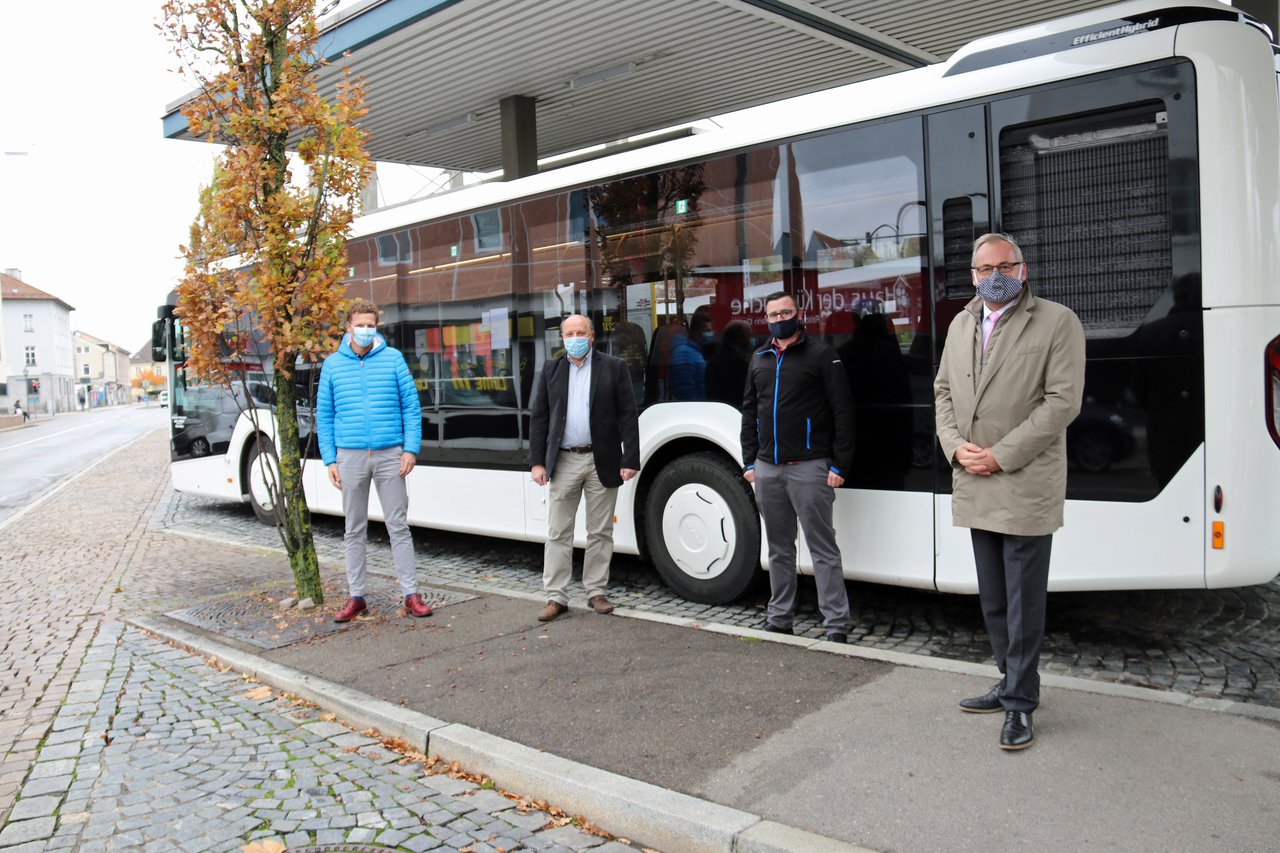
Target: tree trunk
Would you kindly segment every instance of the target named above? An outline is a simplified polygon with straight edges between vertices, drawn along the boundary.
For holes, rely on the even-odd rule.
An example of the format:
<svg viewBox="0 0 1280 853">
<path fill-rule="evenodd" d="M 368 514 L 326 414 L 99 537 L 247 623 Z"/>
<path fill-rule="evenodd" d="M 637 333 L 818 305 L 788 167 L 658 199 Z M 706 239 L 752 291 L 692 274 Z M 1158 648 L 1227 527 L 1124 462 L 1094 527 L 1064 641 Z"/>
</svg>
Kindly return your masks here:
<svg viewBox="0 0 1280 853">
<path fill-rule="evenodd" d="M 277 407 L 277 442 L 280 471 L 280 494 L 276 503 L 277 527 L 289 557 L 298 598 L 311 598 L 317 605 L 323 602 L 319 570 L 312 532 L 311 519 L 303 487 L 301 447 L 296 408 L 296 389 L 293 375 L 277 369 L 274 375 Z"/>
</svg>

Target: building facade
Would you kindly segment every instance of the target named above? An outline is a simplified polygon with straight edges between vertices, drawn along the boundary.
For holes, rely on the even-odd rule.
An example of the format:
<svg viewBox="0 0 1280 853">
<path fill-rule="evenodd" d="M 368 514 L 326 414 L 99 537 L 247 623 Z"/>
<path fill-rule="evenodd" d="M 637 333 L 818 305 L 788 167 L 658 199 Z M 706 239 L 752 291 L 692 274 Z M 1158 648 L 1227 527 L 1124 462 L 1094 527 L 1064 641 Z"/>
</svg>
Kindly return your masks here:
<svg viewBox="0 0 1280 853">
<path fill-rule="evenodd" d="M 3 314 L 3 341 L 7 374 L 5 375 L 9 404 L 19 400 L 31 413 L 53 413 L 73 410 L 74 404 L 74 358 L 70 317 L 73 307 L 56 297 L 22 281 L 20 270 L 11 269 L 0 275 L 3 298 L 0 309 Z"/>
<path fill-rule="evenodd" d="M 80 409 L 90 409 L 105 406 L 126 404 L 131 401 L 130 381 L 131 377 L 129 354 L 122 347 L 82 331 L 77 331 L 72 334 L 75 351 L 76 407 Z"/>
<path fill-rule="evenodd" d="M 147 340 L 129 359 L 131 398 L 137 402 L 144 402 L 150 399 L 155 399 L 165 387 L 164 372 L 159 364 L 152 361 L 151 341 Z"/>
</svg>

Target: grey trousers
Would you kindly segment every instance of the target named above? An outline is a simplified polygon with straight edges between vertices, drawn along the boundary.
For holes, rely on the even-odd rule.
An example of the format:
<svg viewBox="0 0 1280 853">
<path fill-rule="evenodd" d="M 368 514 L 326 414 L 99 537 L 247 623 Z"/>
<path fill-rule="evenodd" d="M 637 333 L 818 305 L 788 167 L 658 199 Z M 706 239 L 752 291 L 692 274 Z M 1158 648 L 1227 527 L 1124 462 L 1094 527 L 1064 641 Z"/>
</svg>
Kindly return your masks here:
<svg viewBox="0 0 1280 853">
<path fill-rule="evenodd" d="M 781 628 L 792 628 L 797 587 L 796 562 L 797 521 L 803 530 L 813 560 L 819 607 L 827 632 L 847 633 L 851 625 L 851 613 L 843 576 L 842 561 L 833 526 L 834 489 L 827 485 L 828 463 L 824 460 L 810 460 L 780 465 L 757 459 L 755 469 L 755 494 L 767 531 L 771 596 L 766 610 L 768 623 Z"/>
<path fill-rule="evenodd" d="M 568 605 L 567 587 L 571 579 L 574 524 L 579 501 L 585 496 L 586 504 L 587 543 L 583 566 L 583 582 L 588 598 L 606 594 L 613 545 L 614 512 L 618 488 L 606 488 L 599 480 L 592 454 L 562 451 L 558 455 L 549 487 L 550 495 L 548 536 L 544 551 L 543 585 L 547 600 Z"/>
<path fill-rule="evenodd" d="M 405 597 L 418 591 L 412 535 L 407 522 L 407 489 L 405 479 L 398 475 L 402 448 L 398 446 L 374 451 L 337 448 L 337 461 L 342 484 L 341 493 L 345 520 L 344 555 L 350 596 L 364 596 L 367 586 L 367 528 L 370 485 L 376 486 L 390 540 L 393 562 L 402 593 Z"/>
<path fill-rule="evenodd" d="M 1037 669 L 1044 632 L 1052 535 L 1022 536 L 972 529 L 971 534 L 979 585 L 979 596 L 987 631 L 998 668 L 1004 676 L 1001 682 L 1001 701 L 1006 710 L 1031 712 L 1035 710 L 1039 701 L 1039 678 Z"/>
</svg>

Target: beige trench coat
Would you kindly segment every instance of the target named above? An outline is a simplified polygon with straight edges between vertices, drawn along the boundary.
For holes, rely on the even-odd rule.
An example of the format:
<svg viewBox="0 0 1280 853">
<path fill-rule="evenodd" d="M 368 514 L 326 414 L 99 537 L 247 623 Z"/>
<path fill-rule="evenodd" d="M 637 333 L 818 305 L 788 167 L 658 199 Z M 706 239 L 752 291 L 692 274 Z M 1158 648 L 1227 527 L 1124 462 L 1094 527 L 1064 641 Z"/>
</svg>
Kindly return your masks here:
<svg viewBox="0 0 1280 853">
<path fill-rule="evenodd" d="M 981 337 L 982 300 L 976 296 L 951 322 L 934 386 L 937 436 L 953 470 L 953 525 L 1016 535 L 1049 535 L 1062 526 L 1066 484 L 1066 429 L 1082 408 L 1085 367 L 1085 340 L 1080 320 L 1065 306 L 1033 296 L 1029 285 L 997 321 L 984 356 Z M 988 477 L 969 474 L 955 460 L 956 449 L 967 441 L 992 450 L 1001 470 Z"/>
</svg>

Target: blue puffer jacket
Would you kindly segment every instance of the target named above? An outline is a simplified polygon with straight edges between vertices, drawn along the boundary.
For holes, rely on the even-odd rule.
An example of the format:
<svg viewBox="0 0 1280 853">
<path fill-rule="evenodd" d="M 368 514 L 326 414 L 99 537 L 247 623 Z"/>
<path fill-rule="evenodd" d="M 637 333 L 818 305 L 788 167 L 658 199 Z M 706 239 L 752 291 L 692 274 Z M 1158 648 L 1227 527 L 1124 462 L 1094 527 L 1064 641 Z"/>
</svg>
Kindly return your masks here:
<svg viewBox="0 0 1280 853">
<path fill-rule="evenodd" d="M 373 450 L 402 446 L 404 451 L 418 455 L 421 443 L 421 411 L 415 386 L 403 355 L 378 335 L 370 351 L 361 358 L 351 349 L 348 335 L 344 337 L 339 349 L 324 360 L 319 383 L 316 418 L 322 461 L 326 466 L 336 462 L 337 448 Z"/>
</svg>

